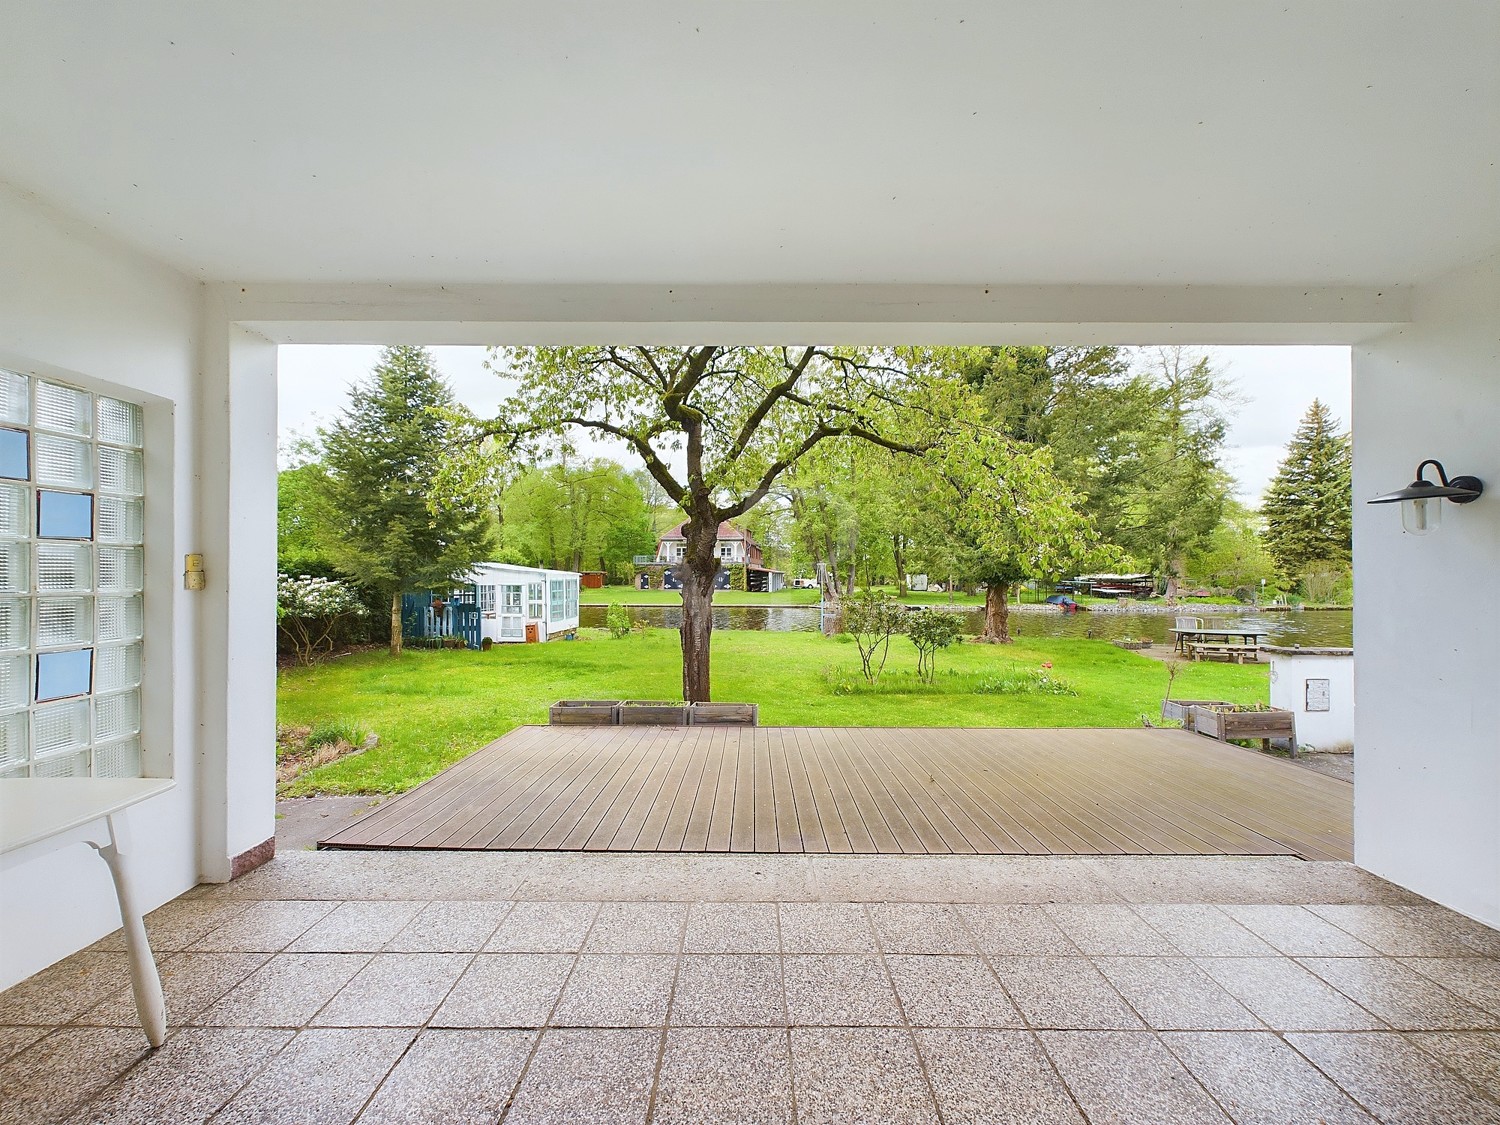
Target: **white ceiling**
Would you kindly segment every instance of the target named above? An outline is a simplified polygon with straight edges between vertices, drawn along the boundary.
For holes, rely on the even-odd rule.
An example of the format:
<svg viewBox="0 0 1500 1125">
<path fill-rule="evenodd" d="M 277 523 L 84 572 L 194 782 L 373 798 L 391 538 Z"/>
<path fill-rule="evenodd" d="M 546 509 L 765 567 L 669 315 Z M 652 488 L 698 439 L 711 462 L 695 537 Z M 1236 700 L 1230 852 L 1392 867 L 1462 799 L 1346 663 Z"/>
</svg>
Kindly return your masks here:
<svg viewBox="0 0 1500 1125">
<path fill-rule="evenodd" d="M 6 0 L 0 48 L 0 173 L 17 187 L 201 278 L 262 281 L 1386 285 L 1423 280 L 1500 248 L 1500 4 L 1451 0 L 1248 0 L 960 3 L 384 3 L 287 0 L 40 4 Z"/>
</svg>

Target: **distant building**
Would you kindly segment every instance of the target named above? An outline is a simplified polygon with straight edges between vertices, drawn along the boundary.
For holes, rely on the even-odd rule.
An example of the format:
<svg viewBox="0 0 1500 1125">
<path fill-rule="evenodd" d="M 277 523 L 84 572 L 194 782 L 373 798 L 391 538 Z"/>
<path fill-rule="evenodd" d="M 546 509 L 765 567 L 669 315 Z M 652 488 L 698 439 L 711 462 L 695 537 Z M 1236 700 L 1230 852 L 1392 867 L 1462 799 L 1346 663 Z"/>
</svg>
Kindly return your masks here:
<svg viewBox="0 0 1500 1125">
<path fill-rule="evenodd" d="M 543 642 L 578 630 L 580 577 L 578 573 L 500 563 L 481 563 L 450 591 L 416 591 L 403 596 L 403 634 L 415 642 L 448 642 L 477 649 L 485 640 L 494 643 Z"/>
<path fill-rule="evenodd" d="M 715 584 L 716 589 L 737 589 L 752 592 L 777 592 L 785 586 L 784 573 L 763 566 L 762 550 L 750 534 L 726 521 L 718 527 L 715 551 L 721 565 Z M 686 541 L 681 522 L 660 536 L 654 558 L 636 557 L 636 586 L 640 589 L 681 589 L 682 583 L 679 571 L 686 555 Z"/>
<path fill-rule="evenodd" d="M 1056 591 L 1063 593 L 1085 594 L 1103 597 L 1128 597 L 1140 599 L 1149 599 L 1157 595 L 1156 577 L 1148 573 L 1135 574 L 1099 574 L 1081 575 L 1056 583 Z"/>
</svg>

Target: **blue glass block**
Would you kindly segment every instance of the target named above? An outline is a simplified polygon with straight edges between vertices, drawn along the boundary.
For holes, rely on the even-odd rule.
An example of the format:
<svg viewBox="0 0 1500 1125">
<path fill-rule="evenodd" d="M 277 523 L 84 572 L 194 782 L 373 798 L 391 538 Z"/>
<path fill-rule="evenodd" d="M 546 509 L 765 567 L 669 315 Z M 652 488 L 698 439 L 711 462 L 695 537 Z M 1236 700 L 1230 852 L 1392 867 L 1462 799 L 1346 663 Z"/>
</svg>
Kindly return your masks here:
<svg viewBox="0 0 1500 1125">
<path fill-rule="evenodd" d="M 42 538 L 87 540 L 94 537 L 94 497 L 88 494 L 39 490 L 38 495 L 38 536 Z"/>
<path fill-rule="evenodd" d="M 25 432 L 6 428 L 0 428 L 0 477 L 23 480 L 30 479 L 29 435 Z"/>
<path fill-rule="evenodd" d="M 89 694 L 92 684 L 92 648 L 59 652 L 37 654 L 37 681 L 36 698 L 39 702 Z"/>
</svg>

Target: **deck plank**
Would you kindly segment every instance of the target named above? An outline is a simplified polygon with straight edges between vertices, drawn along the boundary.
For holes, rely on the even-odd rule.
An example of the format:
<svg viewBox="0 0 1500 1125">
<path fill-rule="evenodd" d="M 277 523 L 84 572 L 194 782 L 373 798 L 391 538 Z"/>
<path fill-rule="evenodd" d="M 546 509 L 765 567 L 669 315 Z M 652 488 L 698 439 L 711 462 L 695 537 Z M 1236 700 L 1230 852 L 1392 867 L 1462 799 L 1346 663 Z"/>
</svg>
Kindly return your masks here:
<svg viewBox="0 0 1500 1125">
<path fill-rule="evenodd" d="M 1352 786 L 1293 764 L 1179 731 L 1074 729 L 892 728 L 559 728 L 521 727 L 331 835 L 319 847 L 378 849 L 811 852 L 941 854 L 1291 855 L 1311 859 L 1352 859 Z"/>
</svg>

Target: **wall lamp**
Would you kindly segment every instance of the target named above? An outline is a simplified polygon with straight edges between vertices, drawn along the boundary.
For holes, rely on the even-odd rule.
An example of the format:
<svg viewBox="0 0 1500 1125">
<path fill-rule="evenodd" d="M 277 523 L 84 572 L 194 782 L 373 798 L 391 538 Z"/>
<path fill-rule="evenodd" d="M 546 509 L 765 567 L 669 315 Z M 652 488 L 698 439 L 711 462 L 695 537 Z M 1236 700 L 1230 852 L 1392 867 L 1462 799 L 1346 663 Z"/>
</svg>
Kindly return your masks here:
<svg viewBox="0 0 1500 1125">
<path fill-rule="evenodd" d="M 1421 462 L 1417 468 L 1415 481 L 1403 489 L 1368 500 L 1369 504 L 1401 503 L 1402 526 L 1409 534 L 1422 535 L 1434 530 L 1440 525 L 1444 498 L 1458 504 L 1467 504 L 1479 498 L 1483 491 L 1483 482 L 1476 477 L 1464 475 L 1448 478 L 1440 461 L 1428 459 Z M 1425 479 L 1424 472 L 1429 465 L 1435 469 L 1440 483 L 1434 483 Z"/>
</svg>

